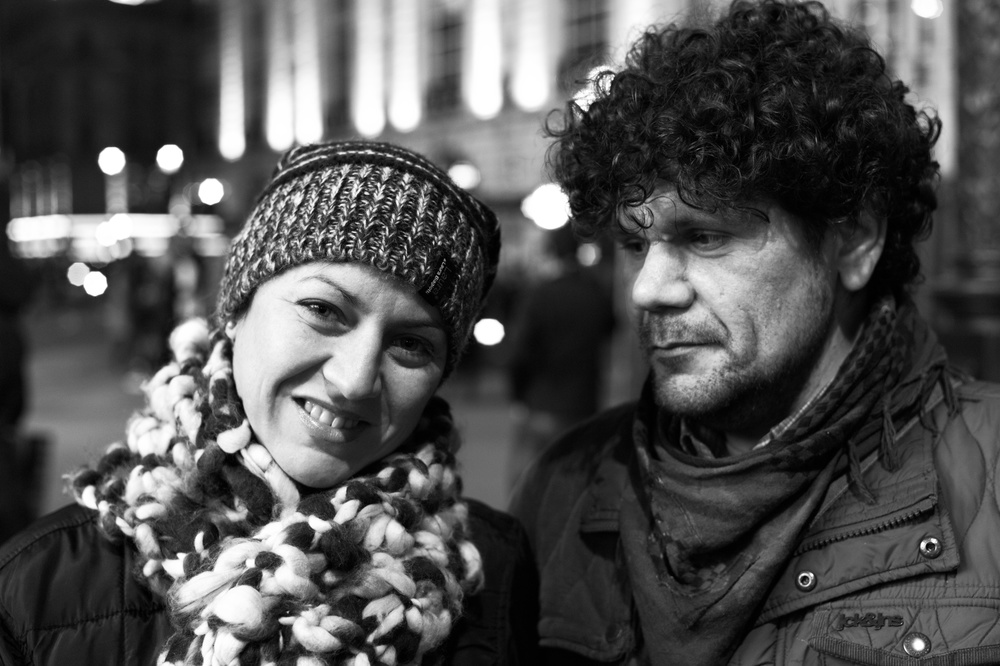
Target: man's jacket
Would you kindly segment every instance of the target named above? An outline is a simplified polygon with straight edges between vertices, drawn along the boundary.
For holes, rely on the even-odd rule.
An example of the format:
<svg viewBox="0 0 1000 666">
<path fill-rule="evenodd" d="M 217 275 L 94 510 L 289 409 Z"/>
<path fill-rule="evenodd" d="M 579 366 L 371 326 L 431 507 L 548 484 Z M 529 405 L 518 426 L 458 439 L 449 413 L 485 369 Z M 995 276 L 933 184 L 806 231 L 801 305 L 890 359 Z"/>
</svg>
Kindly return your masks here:
<svg viewBox="0 0 1000 666">
<path fill-rule="evenodd" d="M 879 500 L 872 506 L 861 501 L 842 479 L 832 484 L 821 509 L 762 607 L 730 664 L 740 666 L 769 664 L 919 666 L 1000 664 L 1000 385 L 970 382 L 955 387 L 961 410 L 949 420 L 940 388 L 929 399 L 930 420 L 915 419 L 899 429 L 895 447 L 901 459 L 894 471 L 888 471 L 872 456 L 863 461 L 865 482 Z M 655 581 L 630 580 L 622 557 L 619 536 L 619 508 L 629 482 L 628 465 L 634 453 L 631 436 L 634 405 L 625 405 L 593 419 L 554 444 L 529 472 L 514 501 L 513 512 L 526 525 L 541 577 L 540 640 L 548 652 L 545 664 L 638 663 L 636 619 L 630 590 L 636 585 L 656 585 Z M 678 655 L 675 664 L 684 665 L 684 655 Z"/>
</svg>

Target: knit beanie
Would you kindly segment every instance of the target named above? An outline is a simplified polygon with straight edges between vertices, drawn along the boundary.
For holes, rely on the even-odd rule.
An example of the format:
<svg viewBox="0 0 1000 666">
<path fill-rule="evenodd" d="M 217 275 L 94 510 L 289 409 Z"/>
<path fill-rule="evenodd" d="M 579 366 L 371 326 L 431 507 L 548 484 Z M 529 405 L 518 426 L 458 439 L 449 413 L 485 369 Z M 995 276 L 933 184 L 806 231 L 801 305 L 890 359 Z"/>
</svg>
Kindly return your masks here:
<svg viewBox="0 0 1000 666">
<path fill-rule="evenodd" d="M 363 141 L 348 141 L 299 146 L 283 154 L 240 233 L 233 239 L 224 270 L 215 314 L 220 327 L 244 312 L 258 286 L 285 270 L 312 261 L 358 262 L 374 267 L 414 285 L 420 295 L 440 311 L 448 341 L 448 356 L 443 376 L 452 372 L 468 341 L 473 324 L 497 271 L 500 242 L 499 225 L 495 213 L 454 183 L 446 173 L 421 156 L 392 144 Z"/>
</svg>

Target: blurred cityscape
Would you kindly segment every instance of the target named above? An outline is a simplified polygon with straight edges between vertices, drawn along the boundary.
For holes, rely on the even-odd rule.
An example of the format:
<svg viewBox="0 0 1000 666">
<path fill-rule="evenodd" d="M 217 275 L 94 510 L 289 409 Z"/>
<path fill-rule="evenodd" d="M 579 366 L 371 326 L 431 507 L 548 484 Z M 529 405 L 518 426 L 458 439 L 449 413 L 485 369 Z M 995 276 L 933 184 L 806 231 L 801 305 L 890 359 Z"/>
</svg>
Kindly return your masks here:
<svg viewBox="0 0 1000 666">
<path fill-rule="evenodd" d="M 551 110 L 588 91 L 582 82 L 592 68 L 615 63 L 642 27 L 712 1 L 703 0 L 8 0 L 0 8 L 0 212 L 10 247 L 29 269 L 35 289 L 21 324 L 27 333 L 28 404 L 23 427 L 48 441 L 37 508 L 44 512 L 65 503 L 58 475 L 93 457 L 122 435 L 125 418 L 139 403 L 140 381 L 163 360 L 165 334 L 179 318 L 211 314 L 221 263 L 228 244 L 281 151 L 300 143 L 362 136 L 397 142 L 427 155 L 496 211 L 504 230 L 500 274 L 469 357 L 445 391 L 466 434 L 461 458 L 470 494 L 503 508 L 508 490 L 503 473 L 514 432 L 505 373 L 505 329 L 522 293 L 544 275 L 543 240 L 566 221 L 566 204 L 546 176 L 544 126 Z M 1000 81 L 1000 2 L 974 0 L 829 0 L 833 13 L 867 28 L 894 71 L 912 86 L 916 103 L 934 105 L 945 123 L 937 157 L 942 166 L 941 207 L 923 256 L 926 279 L 918 299 L 958 363 L 983 378 L 1000 379 Z M 578 260 L 612 291 L 619 320 L 606 358 L 601 404 L 632 398 L 645 372 L 626 324 L 612 247 L 598 243 L 579 247 Z"/>
</svg>

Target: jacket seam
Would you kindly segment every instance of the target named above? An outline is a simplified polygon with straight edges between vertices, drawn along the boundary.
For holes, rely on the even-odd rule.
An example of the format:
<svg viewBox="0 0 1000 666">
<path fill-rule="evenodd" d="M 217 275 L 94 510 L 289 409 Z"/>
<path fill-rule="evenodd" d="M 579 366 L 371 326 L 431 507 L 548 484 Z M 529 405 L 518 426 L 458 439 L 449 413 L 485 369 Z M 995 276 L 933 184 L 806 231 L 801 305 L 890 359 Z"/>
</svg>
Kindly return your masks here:
<svg viewBox="0 0 1000 666">
<path fill-rule="evenodd" d="M 32 627 L 24 630 L 23 634 L 56 631 L 109 620 L 117 617 L 132 616 L 141 617 L 154 615 L 166 609 L 166 605 L 158 605 L 146 609 L 130 607 L 112 611 L 99 615 L 90 616 L 77 619 L 73 621 L 64 623 Z"/>
<path fill-rule="evenodd" d="M 0 569 L 4 568 L 20 555 L 36 544 L 42 539 L 53 534 L 70 530 L 80 527 L 92 521 L 92 516 L 88 513 L 83 513 L 76 518 L 55 524 L 49 528 L 32 535 L 32 538 L 26 540 L 17 548 L 8 554 L 0 563 Z"/>
<path fill-rule="evenodd" d="M 504 625 L 502 618 L 510 618 L 511 599 L 516 565 L 516 560 L 512 560 L 504 570 L 503 581 L 498 608 L 498 614 L 492 619 L 496 645 L 496 654 L 501 657 L 500 663 L 507 663 L 509 655 L 507 654 L 508 640 L 501 630 Z M 514 552 L 519 552 L 519 548 L 515 547 Z"/>
<path fill-rule="evenodd" d="M 118 621 L 121 639 L 118 641 L 119 645 L 119 649 L 120 663 L 126 663 L 125 658 L 127 650 L 126 645 L 127 640 L 125 622 L 125 617 L 123 613 L 118 613 Z M 123 576 L 127 574 L 120 570 L 118 579 L 119 607 L 124 609 L 126 607 L 125 600 L 125 586 Z"/>
</svg>

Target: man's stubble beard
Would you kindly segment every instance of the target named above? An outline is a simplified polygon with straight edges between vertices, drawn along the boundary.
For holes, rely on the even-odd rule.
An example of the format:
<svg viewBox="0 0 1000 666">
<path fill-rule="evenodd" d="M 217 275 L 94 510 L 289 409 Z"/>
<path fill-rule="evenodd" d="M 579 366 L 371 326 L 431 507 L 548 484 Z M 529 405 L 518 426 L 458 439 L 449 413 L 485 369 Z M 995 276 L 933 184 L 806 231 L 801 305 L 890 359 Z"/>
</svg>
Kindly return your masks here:
<svg viewBox="0 0 1000 666">
<path fill-rule="evenodd" d="M 789 415 L 794 404 L 804 391 L 821 356 L 833 322 L 833 309 L 824 305 L 825 317 L 788 346 L 789 352 L 768 366 L 755 366 L 756 354 L 747 359 L 734 359 L 729 353 L 728 341 L 719 341 L 727 352 L 721 367 L 715 366 L 705 374 L 697 376 L 681 385 L 671 382 L 671 370 L 652 363 L 655 399 L 658 406 L 678 416 L 687 417 L 723 432 L 764 433 Z M 650 334 L 645 329 L 648 320 L 644 319 L 639 335 L 646 349 Z"/>
</svg>

